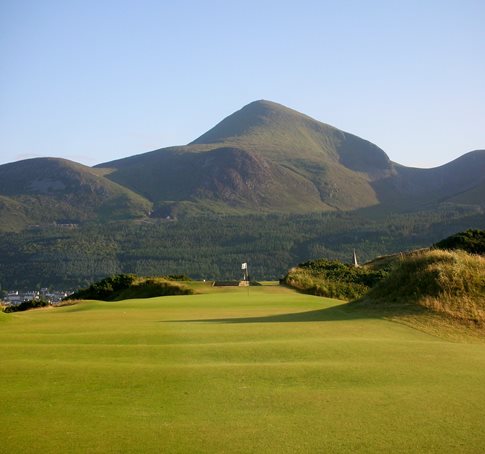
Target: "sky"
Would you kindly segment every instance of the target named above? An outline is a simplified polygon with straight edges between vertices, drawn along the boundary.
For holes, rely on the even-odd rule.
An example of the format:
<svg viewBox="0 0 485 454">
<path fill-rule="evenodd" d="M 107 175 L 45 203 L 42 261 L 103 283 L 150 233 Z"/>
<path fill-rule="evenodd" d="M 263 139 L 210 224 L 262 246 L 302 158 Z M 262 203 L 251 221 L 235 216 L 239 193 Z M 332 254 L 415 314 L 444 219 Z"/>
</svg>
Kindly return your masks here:
<svg viewBox="0 0 485 454">
<path fill-rule="evenodd" d="M 60 157 L 91 165 L 164 147 L 189 143 L 227 116 L 254 100 L 265 99 L 277 102 L 377 144 L 397 163 L 416 167 L 434 167 L 450 161 L 469 151 L 485 148 L 485 0 L 328 1 L 280 1 L 98 0 L 0 0 L 0 164 L 40 156 Z"/>
</svg>

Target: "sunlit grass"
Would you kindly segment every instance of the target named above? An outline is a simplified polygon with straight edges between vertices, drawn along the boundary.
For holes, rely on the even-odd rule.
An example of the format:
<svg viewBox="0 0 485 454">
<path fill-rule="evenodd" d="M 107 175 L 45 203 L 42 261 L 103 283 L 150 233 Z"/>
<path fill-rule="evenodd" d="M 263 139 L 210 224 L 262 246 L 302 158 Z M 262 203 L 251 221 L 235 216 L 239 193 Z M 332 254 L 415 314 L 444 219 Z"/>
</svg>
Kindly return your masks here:
<svg viewBox="0 0 485 454">
<path fill-rule="evenodd" d="M 349 313 L 339 301 L 299 294 L 277 286 L 223 289 L 206 288 L 206 294 L 113 302 L 86 302 L 74 306 L 12 314 L 0 314 L 2 350 L 0 364 L 0 422 L 1 452 L 202 452 L 206 453 L 223 452 L 481 452 L 485 447 L 485 437 L 482 428 L 485 417 L 485 346 L 481 344 L 455 343 L 355 311 Z"/>
</svg>

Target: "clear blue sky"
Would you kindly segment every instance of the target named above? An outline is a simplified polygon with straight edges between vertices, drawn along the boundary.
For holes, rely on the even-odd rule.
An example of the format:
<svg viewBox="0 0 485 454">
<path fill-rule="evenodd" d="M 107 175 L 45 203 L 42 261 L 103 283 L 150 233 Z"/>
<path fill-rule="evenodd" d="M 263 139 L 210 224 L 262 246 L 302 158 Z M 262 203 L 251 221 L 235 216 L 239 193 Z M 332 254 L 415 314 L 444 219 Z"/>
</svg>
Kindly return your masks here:
<svg viewBox="0 0 485 454">
<path fill-rule="evenodd" d="M 469 151 L 485 147 L 485 0 L 329 1 L 270 1 L 66 0 L 0 0 L 0 164 L 36 156 L 60 156 L 90 165 L 167 146 L 189 143 L 232 112 L 257 99 L 270 99 L 378 144 L 395 162 L 422 167 L 441 165 Z"/>
</svg>

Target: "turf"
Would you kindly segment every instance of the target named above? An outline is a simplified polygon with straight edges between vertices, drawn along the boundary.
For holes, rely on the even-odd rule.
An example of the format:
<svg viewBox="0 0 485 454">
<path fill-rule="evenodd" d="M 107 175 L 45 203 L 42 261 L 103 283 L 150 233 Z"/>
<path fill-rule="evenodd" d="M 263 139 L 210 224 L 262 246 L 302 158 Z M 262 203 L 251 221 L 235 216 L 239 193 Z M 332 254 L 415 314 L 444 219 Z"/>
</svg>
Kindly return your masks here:
<svg viewBox="0 0 485 454">
<path fill-rule="evenodd" d="M 282 453 L 309 452 L 484 452 L 485 390 L 485 344 L 450 342 L 396 323 L 344 310 L 341 302 L 302 294 L 278 287 L 214 290 L 204 294 L 112 302 L 90 302 L 66 307 L 0 315 L 1 358 L 0 363 L 0 453 L 54 452 L 91 453 L 171 452 L 224 453 L 275 452 Z"/>
</svg>

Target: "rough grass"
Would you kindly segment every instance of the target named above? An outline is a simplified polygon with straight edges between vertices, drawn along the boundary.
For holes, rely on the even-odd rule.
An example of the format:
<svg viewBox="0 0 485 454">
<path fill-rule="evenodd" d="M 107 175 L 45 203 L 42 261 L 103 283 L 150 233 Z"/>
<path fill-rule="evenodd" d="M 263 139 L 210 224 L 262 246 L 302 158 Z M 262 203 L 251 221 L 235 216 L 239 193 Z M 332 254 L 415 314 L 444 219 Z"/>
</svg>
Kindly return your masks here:
<svg viewBox="0 0 485 454">
<path fill-rule="evenodd" d="M 472 453 L 484 452 L 485 344 L 452 343 L 388 321 L 370 317 L 366 311 L 345 311 L 346 304 L 273 286 L 219 291 L 206 286 L 207 294 L 109 302 L 89 302 L 73 306 L 11 314 L 1 314 L 0 421 L 1 452 L 10 453 L 119 453 L 168 453 L 329 452 L 336 453 L 417 452 L 438 453 L 449 452 Z"/>
<path fill-rule="evenodd" d="M 463 251 L 423 250 L 404 257 L 388 278 L 382 281 L 360 300 L 357 305 L 372 306 L 378 306 L 378 310 L 386 310 L 399 315 L 408 316 L 412 313 L 426 312 L 445 318 L 450 322 L 455 322 L 477 328 L 485 332 L 485 257 L 469 254 Z"/>
</svg>

